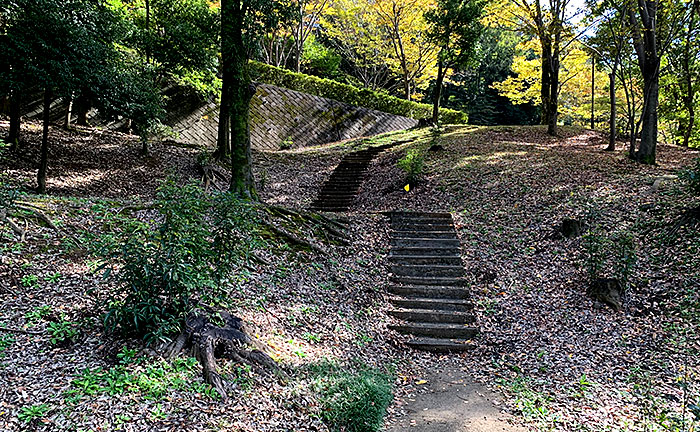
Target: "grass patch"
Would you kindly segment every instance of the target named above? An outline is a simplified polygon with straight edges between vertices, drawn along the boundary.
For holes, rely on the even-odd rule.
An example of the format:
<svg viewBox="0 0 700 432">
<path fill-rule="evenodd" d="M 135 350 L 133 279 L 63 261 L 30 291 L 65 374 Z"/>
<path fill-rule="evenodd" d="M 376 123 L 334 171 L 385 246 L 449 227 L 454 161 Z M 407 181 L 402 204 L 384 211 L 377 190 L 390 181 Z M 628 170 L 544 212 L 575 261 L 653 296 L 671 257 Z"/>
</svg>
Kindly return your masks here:
<svg viewBox="0 0 700 432">
<path fill-rule="evenodd" d="M 392 392 L 392 376 L 375 368 L 364 365 L 360 365 L 353 371 L 332 362 L 326 361 L 321 363 L 311 366 L 312 388 L 318 393 L 322 408 L 322 418 L 335 430 L 341 430 L 351 432 L 373 432 L 381 429 L 386 410 L 393 397 Z"/>
</svg>

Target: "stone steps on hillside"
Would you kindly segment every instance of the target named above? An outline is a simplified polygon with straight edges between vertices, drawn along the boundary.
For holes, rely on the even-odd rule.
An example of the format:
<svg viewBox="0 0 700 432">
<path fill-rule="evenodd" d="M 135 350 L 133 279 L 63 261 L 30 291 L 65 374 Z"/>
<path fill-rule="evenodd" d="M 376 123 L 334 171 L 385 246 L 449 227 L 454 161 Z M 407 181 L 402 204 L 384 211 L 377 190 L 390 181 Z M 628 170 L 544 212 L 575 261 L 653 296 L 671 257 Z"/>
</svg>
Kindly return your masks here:
<svg viewBox="0 0 700 432">
<path fill-rule="evenodd" d="M 474 348 L 471 340 L 479 331 L 465 280 L 459 240 L 450 214 L 441 212 L 390 212 L 392 230 L 390 239 L 391 251 L 388 258 L 390 262 L 390 285 L 386 288 L 391 295 L 389 302 L 394 308 L 387 313 L 401 321 L 388 327 L 410 338 L 405 342 L 410 347 L 438 352 L 458 352 Z"/>
<path fill-rule="evenodd" d="M 351 153 L 346 155 L 336 167 L 330 176 L 322 186 L 316 199 L 311 205 L 312 210 L 335 212 L 346 211 L 352 206 L 372 160 L 378 154 L 396 144 L 391 143 Z"/>
<path fill-rule="evenodd" d="M 397 308 L 424 310 L 434 310 L 457 311 L 465 312 L 473 310 L 474 306 L 470 299 L 447 298 L 413 297 L 390 297 L 389 302 Z"/>
</svg>

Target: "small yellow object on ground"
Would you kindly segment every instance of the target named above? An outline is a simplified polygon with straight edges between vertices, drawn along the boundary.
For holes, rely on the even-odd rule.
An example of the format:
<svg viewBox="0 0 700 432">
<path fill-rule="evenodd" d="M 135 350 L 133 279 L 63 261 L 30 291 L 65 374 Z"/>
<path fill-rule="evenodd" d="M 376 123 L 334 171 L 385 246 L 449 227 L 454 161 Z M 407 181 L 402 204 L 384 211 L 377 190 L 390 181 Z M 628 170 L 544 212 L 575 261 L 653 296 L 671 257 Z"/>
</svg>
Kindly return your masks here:
<svg viewBox="0 0 700 432">
<path fill-rule="evenodd" d="M 408 184 L 404 186 L 405 191 L 406 191 L 408 192 L 410 188 L 410 184 Z"/>
</svg>

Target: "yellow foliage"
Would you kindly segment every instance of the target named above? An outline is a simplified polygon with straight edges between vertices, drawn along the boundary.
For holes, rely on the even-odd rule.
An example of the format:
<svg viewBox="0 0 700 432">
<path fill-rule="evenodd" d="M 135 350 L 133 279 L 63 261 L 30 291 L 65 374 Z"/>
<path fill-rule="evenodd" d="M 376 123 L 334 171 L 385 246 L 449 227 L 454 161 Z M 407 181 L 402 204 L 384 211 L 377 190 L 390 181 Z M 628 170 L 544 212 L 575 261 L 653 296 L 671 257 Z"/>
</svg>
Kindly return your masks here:
<svg viewBox="0 0 700 432">
<path fill-rule="evenodd" d="M 560 118 L 564 119 L 568 117 L 581 123 L 590 117 L 591 83 L 591 59 L 589 54 L 583 50 L 583 46 L 579 42 L 574 42 L 562 53 L 559 80 L 559 108 Z M 541 73 L 541 47 L 538 40 L 534 38 L 518 45 L 518 49 L 521 54 L 515 57 L 511 69 L 515 75 L 492 85 L 501 95 L 505 96 L 514 104 L 522 104 L 531 103 L 535 105 L 540 105 Z M 601 71 L 596 71 L 596 97 L 606 97 L 607 75 Z"/>
</svg>

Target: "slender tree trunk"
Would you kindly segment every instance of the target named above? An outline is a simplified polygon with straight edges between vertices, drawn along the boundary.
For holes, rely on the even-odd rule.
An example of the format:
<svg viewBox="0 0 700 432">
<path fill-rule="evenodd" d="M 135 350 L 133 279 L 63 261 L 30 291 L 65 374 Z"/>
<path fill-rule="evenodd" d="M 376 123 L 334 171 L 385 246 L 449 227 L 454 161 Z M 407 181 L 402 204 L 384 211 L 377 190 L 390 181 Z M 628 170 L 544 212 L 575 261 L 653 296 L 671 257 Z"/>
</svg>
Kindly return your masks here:
<svg viewBox="0 0 700 432">
<path fill-rule="evenodd" d="M 616 137 L 616 122 L 617 108 L 615 86 L 615 82 L 616 68 L 617 64 L 615 64 L 612 71 L 609 76 L 610 94 L 610 117 L 609 142 L 606 151 L 615 151 Z"/>
<path fill-rule="evenodd" d="M 232 109 L 231 80 L 229 68 L 223 68 L 222 81 L 222 93 L 220 107 L 217 140 L 217 149 L 214 154 L 214 157 L 218 160 L 227 160 L 230 154 L 231 147 L 230 140 L 231 116 Z"/>
<path fill-rule="evenodd" d="M 592 131 L 595 129 L 595 56 L 591 56 L 592 65 L 591 70 L 592 74 L 591 81 L 591 115 L 590 122 Z"/>
<path fill-rule="evenodd" d="M 50 110 L 52 98 L 52 93 L 50 89 L 45 89 L 44 93 L 43 110 L 43 129 L 40 156 L 40 161 L 37 179 L 38 183 L 37 192 L 43 195 L 46 191 L 46 184 L 48 161 L 48 139 L 50 116 Z"/>
<path fill-rule="evenodd" d="M 557 50 L 550 61 L 552 67 L 551 74 L 550 93 L 549 102 L 550 106 L 548 112 L 549 112 L 548 127 L 548 134 L 555 136 L 557 133 L 558 111 L 559 74 L 559 58 Z"/>
<path fill-rule="evenodd" d="M 15 152 L 19 150 L 20 127 L 21 123 L 21 96 L 19 92 L 15 90 L 12 93 L 10 97 L 10 121 L 8 138 L 8 142 L 11 146 L 11 151 Z"/>
<path fill-rule="evenodd" d="M 550 99 L 552 78 L 551 73 L 552 68 L 550 63 L 552 58 L 551 53 L 551 45 L 542 40 L 541 76 L 541 96 L 542 118 L 541 124 L 548 125 L 550 117 Z M 539 38 L 543 40 L 542 37 Z"/>
<path fill-rule="evenodd" d="M 438 61 L 438 71 L 436 83 L 434 92 L 433 101 L 432 123 L 437 126 L 439 117 L 439 109 L 442 91 L 443 83 L 445 72 L 444 66 L 442 61 Z"/>
<path fill-rule="evenodd" d="M 67 105 L 65 113 L 63 125 L 64 129 L 69 129 L 71 125 L 72 108 L 73 104 L 73 96 L 71 95 L 67 100 Z"/>
</svg>

